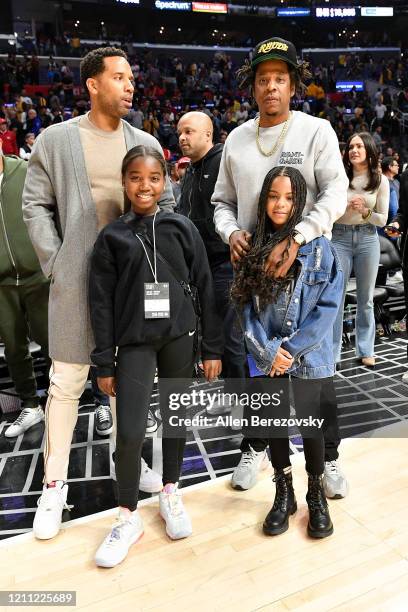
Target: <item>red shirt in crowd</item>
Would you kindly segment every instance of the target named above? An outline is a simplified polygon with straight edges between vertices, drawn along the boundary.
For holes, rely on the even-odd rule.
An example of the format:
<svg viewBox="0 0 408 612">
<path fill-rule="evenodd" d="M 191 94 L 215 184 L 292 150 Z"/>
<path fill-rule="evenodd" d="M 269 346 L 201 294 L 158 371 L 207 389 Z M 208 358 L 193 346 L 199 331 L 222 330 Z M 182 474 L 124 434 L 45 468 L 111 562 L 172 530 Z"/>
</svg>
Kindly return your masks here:
<svg viewBox="0 0 408 612">
<path fill-rule="evenodd" d="M 10 130 L 6 130 L 5 132 L 0 132 L 0 138 L 2 141 L 2 150 L 4 155 L 14 155 L 18 156 L 19 154 L 16 138 L 15 132 Z"/>
</svg>

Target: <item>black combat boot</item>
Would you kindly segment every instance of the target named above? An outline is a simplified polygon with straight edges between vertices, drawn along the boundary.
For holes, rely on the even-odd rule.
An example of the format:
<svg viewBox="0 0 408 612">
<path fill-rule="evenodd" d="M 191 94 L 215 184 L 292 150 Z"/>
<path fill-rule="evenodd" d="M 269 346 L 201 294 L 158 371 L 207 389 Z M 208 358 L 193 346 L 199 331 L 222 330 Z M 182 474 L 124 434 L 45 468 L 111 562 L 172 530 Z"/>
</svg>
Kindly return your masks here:
<svg viewBox="0 0 408 612">
<path fill-rule="evenodd" d="M 308 535 L 313 538 L 324 538 L 331 535 L 333 532 L 333 525 L 330 517 L 329 510 L 323 487 L 322 479 L 322 475 L 313 475 L 309 474 L 308 477 L 308 493 L 307 491 L 306 499 L 309 511 L 309 520 L 307 530 Z"/>
<path fill-rule="evenodd" d="M 276 485 L 276 492 L 273 505 L 263 524 L 263 532 L 267 535 L 278 535 L 287 531 L 289 524 L 289 516 L 294 514 L 297 509 L 297 504 L 294 492 L 291 472 L 285 474 L 283 470 L 275 470 L 275 474 L 273 480 Z"/>
</svg>

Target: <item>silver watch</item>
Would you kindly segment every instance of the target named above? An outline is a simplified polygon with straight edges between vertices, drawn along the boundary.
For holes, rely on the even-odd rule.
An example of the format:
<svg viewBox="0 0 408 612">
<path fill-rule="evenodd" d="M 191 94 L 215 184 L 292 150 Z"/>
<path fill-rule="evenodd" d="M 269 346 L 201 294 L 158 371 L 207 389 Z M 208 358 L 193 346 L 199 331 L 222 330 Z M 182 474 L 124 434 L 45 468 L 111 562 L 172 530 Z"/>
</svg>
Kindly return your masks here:
<svg viewBox="0 0 408 612">
<path fill-rule="evenodd" d="M 302 246 L 307 243 L 305 238 L 299 231 L 295 230 L 292 233 L 292 237 L 295 242 L 300 246 Z"/>
</svg>

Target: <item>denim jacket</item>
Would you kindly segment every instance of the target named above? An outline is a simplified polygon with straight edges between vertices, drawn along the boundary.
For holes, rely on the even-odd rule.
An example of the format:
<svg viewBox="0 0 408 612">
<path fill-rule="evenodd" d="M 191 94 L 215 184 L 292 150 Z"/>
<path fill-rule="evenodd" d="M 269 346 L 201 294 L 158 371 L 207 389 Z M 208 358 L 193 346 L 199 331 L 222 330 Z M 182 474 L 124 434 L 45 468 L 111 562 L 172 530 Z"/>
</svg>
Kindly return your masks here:
<svg viewBox="0 0 408 612">
<path fill-rule="evenodd" d="M 343 274 L 338 257 L 332 244 L 325 237 L 320 237 L 299 248 L 297 259 L 301 267 L 291 295 L 281 294 L 276 303 L 268 305 L 264 310 L 258 312 L 256 298 L 244 307 L 242 320 L 247 351 L 252 355 L 258 369 L 268 376 L 280 345 L 289 352 L 295 360 L 288 373 L 300 378 L 309 379 L 323 378 L 333 376 L 335 371 L 333 348 L 333 325 L 342 301 L 343 287 Z"/>
</svg>

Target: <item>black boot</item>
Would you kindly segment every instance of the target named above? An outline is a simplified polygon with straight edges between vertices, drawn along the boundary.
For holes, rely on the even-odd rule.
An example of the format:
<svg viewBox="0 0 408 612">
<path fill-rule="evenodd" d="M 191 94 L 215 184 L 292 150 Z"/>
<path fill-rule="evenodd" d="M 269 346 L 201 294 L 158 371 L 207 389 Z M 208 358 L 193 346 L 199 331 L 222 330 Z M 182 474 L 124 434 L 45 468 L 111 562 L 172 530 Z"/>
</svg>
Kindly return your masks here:
<svg viewBox="0 0 408 612">
<path fill-rule="evenodd" d="M 285 532 L 288 528 L 289 524 L 289 516 L 294 514 L 297 509 L 297 504 L 294 492 L 291 472 L 285 474 L 283 470 L 275 470 L 275 474 L 273 480 L 276 484 L 276 492 L 273 505 L 263 524 L 263 532 L 267 535 L 278 535 Z"/>
<path fill-rule="evenodd" d="M 329 510 L 323 487 L 322 479 L 322 475 L 313 475 L 309 474 L 308 479 L 308 491 L 306 496 L 309 512 L 309 520 L 307 530 L 308 535 L 313 538 L 324 538 L 331 535 L 333 532 L 333 525 L 330 517 Z"/>
</svg>

